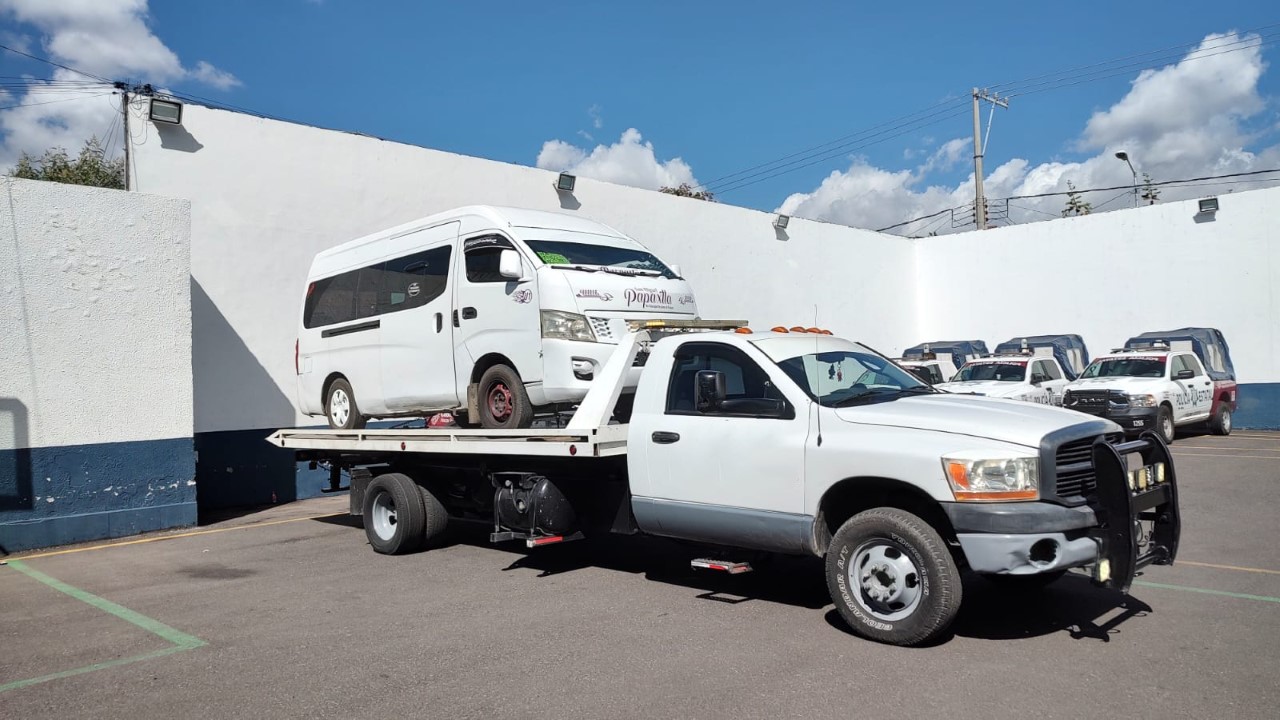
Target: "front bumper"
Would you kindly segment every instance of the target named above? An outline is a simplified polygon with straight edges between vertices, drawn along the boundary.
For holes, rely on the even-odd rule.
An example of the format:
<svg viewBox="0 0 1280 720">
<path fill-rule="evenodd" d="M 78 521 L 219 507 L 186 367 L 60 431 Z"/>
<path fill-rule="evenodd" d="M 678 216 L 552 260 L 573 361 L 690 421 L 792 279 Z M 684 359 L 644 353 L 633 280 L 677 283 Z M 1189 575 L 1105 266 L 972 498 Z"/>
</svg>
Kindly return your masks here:
<svg viewBox="0 0 1280 720">
<path fill-rule="evenodd" d="M 591 386 L 592 381 L 600 372 L 610 356 L 618 348 L 618 344 L 557 339 L 542 339 L 543 380 L 540 385 L 531 385 L 527 387 L 531 402 L 536 406 L 565 403 L 575 403 L 582 400 Z M 642 368 L 637 366 L 629 371 L 623 388 L 632 390 L 638 382 Z"/>
<path fill-rule="evenodd" d="M 1103 416 L 1121 426 L 1127 435 L 1137 435 L 1147 430 L 1158 431 L 1158 408 L 1129 408 L 1125 409 L 1111 409 Z"/>
<path fill-rule="evenodd" d="M 1151 564 L 1166 565 L 1174 563 L 1181 534 L 1175 470 L 1169 449 L 1154 431 L 1145 431 L 1139 439 L 1114 445 L 1100 438 L 1093 444 L 1093 463 L 1098 486 L 1085 506 L 1067 507 L 1045 502 L 976 504 L 943 503 L 970 568 L 976 572 L 1015 575 L 1028 575 L 1092 565 L 1094 582 L 1126 593 L 1139 569 Z M 1137 453 L 1144 469 L 1163 462 L 1165 482 L 1137 481 L 1130 476 L 1126 456 Z M 1150 531 L 1143 529 L 1143 522 L 1149 523 Z"/>
</svg>

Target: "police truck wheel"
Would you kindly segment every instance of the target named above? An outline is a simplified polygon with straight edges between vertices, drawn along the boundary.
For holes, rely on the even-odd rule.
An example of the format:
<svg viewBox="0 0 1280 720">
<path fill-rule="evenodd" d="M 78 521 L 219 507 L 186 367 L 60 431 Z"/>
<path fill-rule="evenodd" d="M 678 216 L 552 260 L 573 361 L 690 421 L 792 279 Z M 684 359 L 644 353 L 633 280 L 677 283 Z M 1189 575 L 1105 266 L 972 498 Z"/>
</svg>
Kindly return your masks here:
<svg viewBox="0 0 1280 720">
<path fill-rule="evenodd" d="M 1225 436 L 1230 434 L 1232 426 L 1232 417 L 1230 408 L 1224 403 L 1220 403 L 1217 409 L 1209 423 L 1209 429 L 1213 434 Z"/>
<path fill-rule="evenodd" d="M 325 401 L 325 411 L 330 427 L 336 429 L 359 429 L 365 427 L 367 419 L 360 414 L 350 382 L 343 378 L 338 378 L 331 383 L 327 391 Z"/>
<path fill-rule="evenodd" d="M 1157 422 L 1158 431 L 1165 443 L 1173 443 L 1176 432 L 1171 408 L 1166 405 L 1162 405 L 1159 410 Z"/>
<path fill-rule="evenodd" d="M 829 591 L 839 613 L 855 632 L 870 639 L 895 645 L 912 646 L 922 644 L 938 637 L 949 627 L 960 607 L 962 588 L 959 571 L 942 537 L 927 523 L 913 514 L 894 508 L 875 508 L 861 513 L 846 521 L 836 533 L 827 551 L 826 572 Z"/>
<path fill-rule="evenodd" d="M 384 554 L 402 554 L 417 550 L 423 542 L 426 515 L 418 486 L 412 479 L 398 472 L 379 476 L 371 481 L 366 491 L 363 509 L 363 522 L 368 540 L 375 551 Z"/>
<path fill-rule="evenodd" d="M 488 429 L 509 429 L 528 428 L 532 423 L 533 413 L 531 404 L 520 377 L 513 369 L 505 365 L 496 365 L 485 371 L 480 380 L 478 391 L 481 427 Z"/>
</svg>

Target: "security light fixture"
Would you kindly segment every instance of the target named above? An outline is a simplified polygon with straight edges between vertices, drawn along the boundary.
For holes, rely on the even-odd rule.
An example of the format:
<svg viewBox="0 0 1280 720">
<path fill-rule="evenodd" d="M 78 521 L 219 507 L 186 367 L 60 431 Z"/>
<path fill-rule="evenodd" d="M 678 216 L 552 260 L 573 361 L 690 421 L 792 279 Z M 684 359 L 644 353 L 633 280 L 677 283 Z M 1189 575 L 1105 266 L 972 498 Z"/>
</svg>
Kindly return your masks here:
<svg viewBox="0 0 1280 720">
<path fill-rule="evenodd" d="M 1115 153 L 1115 157 L 1125 162 L 1131 171 L 1133 182 L 1133 199 L 1134 207 L 1136 208 L 1138 204 L 1138 190 L 1136 169 L 1134 167 L 1126 151 L 1120 151 Z"/>
<path fill-rule="evenodd" d="M 779 230 L 785 230 L 787 227 L 790 219 L 788 215 L 778 214 L 772 224 Z"/>
<path fill-rule="evenodd" d="M 558 192 L 572 193 L 575 187 L 576 177 L 570 174 L 561 172 L 559 175 L 555 186 Z"/>
<path fill-rule="evenodd" d="M 1211 197 L 1202 199 L 1198 200 L 1199 214 L 1211 214 L 1216 213 L 1219 209 L 1219 203 L 1217 197 Z"/>
<path fill-rule="evenodd" d="M 154 122 L 169 124 L 180 125 L 181 123 L 183 105 L 179 102 L 152 98 L 150 102 L 149 119 Z"/>
</svg>

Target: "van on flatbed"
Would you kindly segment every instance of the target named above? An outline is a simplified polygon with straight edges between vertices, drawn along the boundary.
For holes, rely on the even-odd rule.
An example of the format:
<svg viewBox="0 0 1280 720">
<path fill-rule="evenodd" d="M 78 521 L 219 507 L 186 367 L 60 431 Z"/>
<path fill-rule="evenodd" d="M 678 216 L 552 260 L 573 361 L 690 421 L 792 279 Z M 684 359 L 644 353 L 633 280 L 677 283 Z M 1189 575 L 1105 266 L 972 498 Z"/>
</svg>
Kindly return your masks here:
<svg viewBox="0 0 1280 720">
<path fill-rule="evenodd" d="M 751 570 L 747 555 L 762 552 L 824 557 L 827 586 L 841 617 L 863 637 L 899 645 L 922 645 L 946 631 L 962 603 L 961 572 L 967 570 L 1017 585 L 1043 586 L 1073 568 L 1087 568 L 1096 584 L 1126 592 L 1140 567 L 1173 564 L 1181 536 L 1176 475 L 1167 445 L 1152 431 L 1128 442 L 1113 422 L 1039 404 L 939 392 L 864 345 L 813 328 L 752 332 L 743 322 L 674 321 L 634 322 L 564 428 L 505 430 L 428 429 L 279 430 L 269 441 L 296 451 L 299 460 L 329 463 L 335 488 L 344 471 L 350 474 L 350 510 L 363 518 L 367 539 L 377 553 L 407 553 L 432 543 L 455 517 L 492 522 L 492 541 L 522 540 L 530 549 L 607 532 L 665 536 L 708 548 L 693 566 L 733 573 Z M 610 423 L 612 411 L 640 354 L 646 355 L 628 424 Z"/>
</svg>

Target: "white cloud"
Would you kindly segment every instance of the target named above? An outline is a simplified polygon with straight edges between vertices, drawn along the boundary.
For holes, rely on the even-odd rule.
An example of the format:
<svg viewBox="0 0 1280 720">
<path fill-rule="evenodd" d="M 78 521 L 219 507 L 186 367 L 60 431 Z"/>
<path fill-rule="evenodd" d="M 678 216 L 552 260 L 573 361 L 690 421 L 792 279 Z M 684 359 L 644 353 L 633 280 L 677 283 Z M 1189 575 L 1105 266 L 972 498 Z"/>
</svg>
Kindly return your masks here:
<svg viewBox="0 0 1280 720">
<path fill-rule="evenodd" d="M 664 186 L 677 186 L 683 183 L 698 185 L 690 166 L 678 157 L 663 162 L 657 159 L 652 143 L 644 141 L 639 131 L 633 128 L 623 132 L 618 142 L 611 145 L 600 144 L 590 151 L 561 140 L 552 140 L 545 142 L 536 160 L 537 167 L 550 170 L 571 172 L 576 175 L 631 186 L 655 190 Z"/>
<path fill-rule="evenodd" d="M 200 59 L 193 67 L 184 67 L 177 54 L 150 30 L 148 0 L 0 0 L 0 21 L 14 21 L 30 28 L 40 37 L 39 48 L 29 48 L 33 54 L 41 54 L 54 61 L 109 79 L 133 79 L 158 85 L 189 81 L 224 90 L 240 85 L 240 81 L 230 73 Z M 45 104 L 36 104 L 68 97 L 35 85 L 16 100 L 27 106 L 0 112 L 0 166 L 11 165 L 22 151 L 37 154 L 59 144 L 73 154 L 90 134 L 104 135 L 119 105 L 112 106 L 109 98 L 87 97 L 92 94 L 108 92 L 109 88 L 86 88 L 84 99 Z M 50 77 L 59 81 L 85 81 L 84 76 L 57 68 Z"/>
<path fill-rule="evenodd" d="M 598 104 L 594 104 L 588 108 L 587 112 L 592 121 L 593 126 L 595 129 L 599 129 L 603 128 L 602 107 Z"/>
<path fill-rule="evenodd" d="M 1208 35 L 1198 48 L 1176 64 L 1140 73 L 1123 98 L 1089 118 L 1076 147 L 1093 155 L 1080 162 L 1033 162 L 1018 157 L 987 171 L 983 188 L 990 198 L 1066 191 L 1068 180 L 1078 188 L 1125 186 L 1133 181 L 1128 165 L 1114 157 L 1116 151 L 1127 151 L 1139 174 L 1146 172 L 1159 181 L 1272 168 L 1280 161 L 1280 144 L 1251 151 L 1250 146 L 1266 143 L 1266 134 L 1250 130 L 1247 123 L 1268 107 L 1258 91 L 1258 82 L 1267 67 L 1259 45 L 1246 36 L 1230 33 Z M 792 194 L 777 211 L 872 229 L 973 202 L 973 174 L 957 185 L 932 186 L 925 182 L 929 173 L 955 166 L 966 158 L 969 139 L 956 139 L 943 144 L 914 171 L 891 171 L 873 167 L 856 158 L 847 170 L 832 172 L 813 192 Z M 1015 220 L 1026 221 L 1060 215 L 1065 197 L 1015 200 L 1010 210 Z M 1101 210 L 1121 209 L 1133 202 L 1121 189 L 1085 197 Z M 1160 188 L 1161 201 L 1201 196 L 1216 191 L 1202 187 Z M 911 232 L 936 228 L 940 233 L 952 230 L 943 218 L 904 229 Z M 908 160 L 921 156 L 918 150 L 903 153 Z M 1241 184 L 1219 188 L 1245 188 L 1257 185 Z"/>
</svg>

